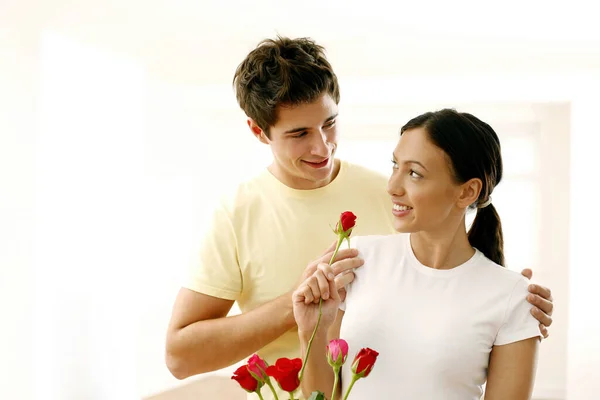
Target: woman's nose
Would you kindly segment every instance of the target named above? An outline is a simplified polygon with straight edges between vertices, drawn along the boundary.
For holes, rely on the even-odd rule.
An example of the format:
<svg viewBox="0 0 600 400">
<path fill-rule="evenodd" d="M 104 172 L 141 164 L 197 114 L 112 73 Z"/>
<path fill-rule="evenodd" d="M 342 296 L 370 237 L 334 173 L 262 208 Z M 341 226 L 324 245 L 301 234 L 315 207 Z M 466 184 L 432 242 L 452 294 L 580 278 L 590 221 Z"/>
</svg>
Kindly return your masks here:
<svg viewBox="0 0 600 400">
<path fill-rule="evenodd" d="M 388 194 L 392 195 L 393 196 L 400 196 L 404 195 L 404 188 L 401 179 L 395 175 L 397 175 L 398 174 L 394 173 L 393 173 L 388 181 L 387 190 Z"/>
</svg>

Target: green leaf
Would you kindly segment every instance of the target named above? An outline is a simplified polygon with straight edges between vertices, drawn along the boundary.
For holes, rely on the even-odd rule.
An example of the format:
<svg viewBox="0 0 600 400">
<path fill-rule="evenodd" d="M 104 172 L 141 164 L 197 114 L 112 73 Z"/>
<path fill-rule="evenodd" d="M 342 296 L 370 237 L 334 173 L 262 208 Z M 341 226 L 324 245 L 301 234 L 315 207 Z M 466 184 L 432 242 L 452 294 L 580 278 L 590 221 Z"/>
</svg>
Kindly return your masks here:
<svg viewBox="0 0 600 400">
<path fill-rule="evenodd" d="M 308 400 L 327 400 L 325 396 L 322 392 L 318 391 L 315 391 L 311 393 L 311 395 Z"/>
</svg>

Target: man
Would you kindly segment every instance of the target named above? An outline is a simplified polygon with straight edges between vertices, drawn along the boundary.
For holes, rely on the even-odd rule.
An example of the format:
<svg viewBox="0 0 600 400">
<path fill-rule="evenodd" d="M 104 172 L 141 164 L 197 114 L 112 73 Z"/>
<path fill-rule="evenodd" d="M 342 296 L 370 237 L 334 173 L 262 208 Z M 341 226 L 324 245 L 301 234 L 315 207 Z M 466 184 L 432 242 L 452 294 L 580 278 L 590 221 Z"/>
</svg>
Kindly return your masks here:
<svg viewBox="0 0 600 400">
<path fill-rule="evenodd" d="M 265 171 L 240 185 L 233 195 L 223 200 L 214 212 L 212 225 L 202 244 L 197 265 L 176 299 L 168 332 L 166 361 L 171 372 L 179 379 L 229 366 L 257 352 L 271 364 L 279 357 L 299 357 L 299 345 L 292 308 L 291 293 L 304 278 L 313 273 L 318 263 L 329 262 L 334 246 L 316 260 L 310 261 L 335 239 L 329 227 L 335 224 L 342 211 L 351 210 L 359 217 L 353 235 L 394 233 L 390 198 L 386 191 L 388 177 L 334 158 L 337 145 L 337 118 L 340 95 L 337 78 L 325 57 L 323 48 L 309 39 L 278 38 L 261 42 L 238 67 L 234 79 L 238 103 L 247 115 L 249 128 L 257 139 L 271 148 L 274 161 Z M 363 265 L 355 250 L 342 249 L 333 264 L 338 288 L 342 289 L 355 278 L 351 270 Z M 549 290 L 535 285 L 530 289 L 533 294 L 533 315 L 540 321 L 542 333 L 547 336 L 547 326 L 551 325 L 552 299 Z M 240 316 L 225 317 L 236 300 L 242 312 Z M 523 271 L 530 277 L 531 271 Z"/>
</svg>

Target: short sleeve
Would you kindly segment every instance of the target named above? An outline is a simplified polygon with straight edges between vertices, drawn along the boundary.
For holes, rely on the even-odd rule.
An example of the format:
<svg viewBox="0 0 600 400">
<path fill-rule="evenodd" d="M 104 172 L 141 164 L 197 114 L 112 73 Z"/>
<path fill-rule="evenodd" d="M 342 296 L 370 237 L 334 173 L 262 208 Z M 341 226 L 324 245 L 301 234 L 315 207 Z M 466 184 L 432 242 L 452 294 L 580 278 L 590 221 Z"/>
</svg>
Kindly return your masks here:
<svg viewBox="0 0 600 400">
<path fill-rule="evenodd" d="M 358 248 L 357 246 L 358 236 L 356 236 L 350 238 L 350 248 Z M 339 306 L 339 309 L 345 312 L 346 310 L 346 301 L 342 301 Z M 347 299 L 351 289 L 352 284 L 348 284 L 345 288 L 346 290 L 346 299 Z"/>
<path fill-rule="evenodd" d="M 532 307 L 526 298 L 528 294 L 528 282 L 525 277 L 520 277 L 514 288 L 509 299 L 503 323 L 498 332 L 494 345 L 503 345 L 534 337 L 542 337 L 539 328 L 539 322 L 532 316 L 530 311 Z"/>
<path fill-rule="evenodd" d="M 242 280 L 237 253 L 237 240 L 231 215 L 225 202 L 221 201 L 213 213 L 210 223 L 193 257 L 189 272 L 183 286 L 191 290 L 211 296 L 229 300 L 237 300 L 242 290 Z"/>
</svg>

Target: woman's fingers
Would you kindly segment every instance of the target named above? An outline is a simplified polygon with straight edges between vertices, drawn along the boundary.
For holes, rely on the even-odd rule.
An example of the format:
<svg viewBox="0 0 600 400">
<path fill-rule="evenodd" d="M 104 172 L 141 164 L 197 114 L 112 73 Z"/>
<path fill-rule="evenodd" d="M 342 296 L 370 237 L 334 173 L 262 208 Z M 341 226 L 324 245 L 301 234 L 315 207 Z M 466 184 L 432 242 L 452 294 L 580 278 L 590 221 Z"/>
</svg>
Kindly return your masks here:
<svg viewBox="0 0 600 400">
<path fill-rule="evenodd" d="M 323 300 L 327 300 L 329 297 L 329 283 L 327 278 L 323 272 L 322 270 L 318 269 L 315 273 L 314 275 L 316 278 L 318 286 L 319 294 L 319 295 L 315 300 L 316 303 L 318 303 L 319 298 L 323 298 Z"/>
<path fill-rule="evenodd" d="M 305 301 L 306 304 L 310 304 L 310 302 L 318 301 L 321 295 L 320 292 L 318 280 L 316 276 L 314 276 L 318 273 L 316 271 L 312 276 L 307 279 L 306 283 L 309 293 Z"/>
<path fill-rule="evenodd" d="M 296 302 L 302 301 L 302 297 L 305 304 L 318 303 L 320 299 L 327 300 L 331 297 L 339 300 L 339 294 L 337 293 L 338 283 L 333 267 L 325 263 L 320 263 L 317 267 L 316 271 L 307 279 L 305 281 L 295 293 L 294 298 Z M 342 286 L 353 279 L 353 274 L 341 274 L 350 276 L 344 277 L 340 276 Z"/>
<path fill-rule="evenodd" d="M 329 291 L 331 294 L 331 299 L 335 301 L 341 301 L 340 294 L 338 291 L 337 282 L 336 283 L 337 280 L 334 276 L 334 279 L 329 280 Z"/>
</svg>

